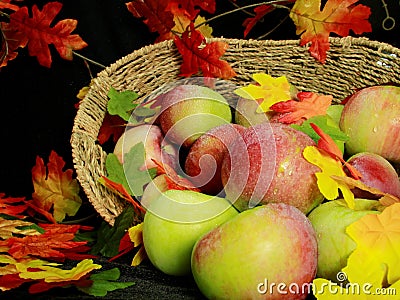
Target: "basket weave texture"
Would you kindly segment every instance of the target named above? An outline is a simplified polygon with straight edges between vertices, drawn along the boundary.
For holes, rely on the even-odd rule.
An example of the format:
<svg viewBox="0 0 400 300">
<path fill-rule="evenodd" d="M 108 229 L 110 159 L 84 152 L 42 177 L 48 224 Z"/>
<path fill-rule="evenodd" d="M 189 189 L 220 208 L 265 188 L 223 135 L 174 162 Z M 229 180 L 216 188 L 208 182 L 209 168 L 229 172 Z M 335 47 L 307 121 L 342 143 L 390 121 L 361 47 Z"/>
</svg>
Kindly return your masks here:
<svg viewBox="0 0 400 300">
<path fill-rule="evenodd" d="M 298 40 L 263 41 L 218 38 L 210 41 L 218 40 L 227 42 L 229 47 L 223 57 L 233 68 L 237 74 L 231 81 L 242 86 L 249 84 L 252 80 L 251 75 L 257 72 L 265 72 L 275 77 L 285 75 L 289 81 L 302 91 L 310 91 L 333 95 L 334 101 L 339 102 L 359 88 L 373 85 L 389 83 L 400 84 L 400 50 L 390 45 L 365 38 L 345 37 L 347 38 L 331 38 L 326 64 L 319 63 L 309 54 L 307 46 L 301 47 Z M 73 161 L 79 183 L 94 208 L 108 223 L 113 224 L 115 219 L 127 204 L 123 199 L 98 183 L 99 176 L 106 175 L 105 164 L 107 153 L 96 140 L 107 109 L 108 91 L 112 87 L 120 91 L 133 90 L 143 99 L 159 86 L 178 80 L 182 58 L 173 42 L 169 40 L 139 49 L 120 59 L 98 74 L 92 83 L 90 90 L 80 104 L 74 123 L 71 139 Z"/>
</svg>

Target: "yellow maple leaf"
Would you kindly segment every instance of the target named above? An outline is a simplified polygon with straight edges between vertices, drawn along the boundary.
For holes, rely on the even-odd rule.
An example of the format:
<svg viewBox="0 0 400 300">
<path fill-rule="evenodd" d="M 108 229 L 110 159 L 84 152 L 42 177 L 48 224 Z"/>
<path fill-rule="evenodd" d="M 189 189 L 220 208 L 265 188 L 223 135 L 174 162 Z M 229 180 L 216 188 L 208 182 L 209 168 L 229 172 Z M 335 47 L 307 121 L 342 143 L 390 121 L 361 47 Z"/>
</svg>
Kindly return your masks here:
<svg viewBox="0 0 400 300">
<path fill-rule="evenodd" d="M 259 84 L 250 84 L 247 86 L 236 89 L 234 92 L 241 97 L 246 99 L 255 100 L 259 103 L 259 107 L 257 109 L 258 113 L 266 112 L 270 111 L 270 107 L 274 104 L 282 101 L 286 101 L 291 99 L 291 87 L 286 77 L 284 76 L 279 77 L 275 78 L 270 75 L 263 73 L 256 73 L 252 75 L 253 79 Z"/>
<path fill-rule="evenodd" d="M 307 146 L 303 151 L 303 155 L 306 160 L 311 163 L 317 166 L 321 169 L 321 172 L 316 172 L 315 175 L 317 179 L 317 182 L 319 189 L 326 199 L 331 200 L 338 198 L 339 194 L 339 189 L 342 193 L 342 195 L 346 203 L 350 208 L 354 209 L 355 205 L 354 199 L 354 195 L 349 187 L 343 182 L 335 180 L 332 176 L 343 177 L 347 176 L 343 169 L 342 164 L 339 160 L 334 159 L 334 158 L 327 154 L 321 153 L 317 147 L 313 146 Z"/>
<path fill-rule="evenodd" d="M 350 255 L 347 270 L 349 277 L 354 274 L 353 279 L 358 281 L 363 274 L 359 274 L 357 269 L 350 262 L 362 258 L 363 262 L 369 265 L 380 265 L 385 264 L 387 267 L 387 280 L 388 284 L 393 284 L 400 279 L 400 203 L 396 203 L 385 208 L 381 214 L 367 215 L 363 217 L 354 223 L 347 227 L 346 232 L 357 244 L 356 250 Z"/>
<path fill-rule="evenodd" d="M 33 224 L 33 223 L 27 221 L 19 220 L 9 220 L 1 218 L 0 219 L 0 238 L 5 239 L 11 238 L 14 234 L 25 235 L 37 235 L 41 234 L 36 230 L 28 227 L 34 225 Z M 25 227 L 27 227 L 28 228 L 23 229 L 21 229 Z"/>
<path fill-rule="evenodd" d="M 313 281 L 313 293 L 318 300 L 350 299 L 381 300 L 394 300 L 399 298 L 400 286 L 400 203 L 397 203 L 385 208 L 382 213 L 366 215 L 347 227 L 346 232 L 356 243 L 356 248 L 351 254 L 348 259 L 347 264 L 341 271 L 341 281 L 344 287 L 339 287 L 338 284 L 322 278 L 318 278 Z"/>
<path fill-rule="evenodd" d="M 84 259 L 71 269 L 65 269 L 57 268 L 61 264 L 50 263 L 46 261 L 40 260 L 34 260 L 27 263 L 16 263 L 16 267 L 19 272 L 19 277 L 26 279 L 43 280 L 46 282 L 60 282 L 74 280 L 79 280 L 83 276 L 96 269 L 101 269 L 102 265 L 94 264 L 92 259 Z M 42 271 L 29 271 L 29 268 L 37 268 Z"/>
<path fill-rule="evenodd" d="M 128 232 L 130 239 L 134 245 L 134 247 L 138 247 L 140 246 L 139 250 L 137 251 L 132 261 L 131 265 L 133 266 L 137 266 L 147 257 L 143 244 L 143 234 L 142 236 L 143 228 L 143 222 L 142 222 L 128 229 Z"/>
</svg>

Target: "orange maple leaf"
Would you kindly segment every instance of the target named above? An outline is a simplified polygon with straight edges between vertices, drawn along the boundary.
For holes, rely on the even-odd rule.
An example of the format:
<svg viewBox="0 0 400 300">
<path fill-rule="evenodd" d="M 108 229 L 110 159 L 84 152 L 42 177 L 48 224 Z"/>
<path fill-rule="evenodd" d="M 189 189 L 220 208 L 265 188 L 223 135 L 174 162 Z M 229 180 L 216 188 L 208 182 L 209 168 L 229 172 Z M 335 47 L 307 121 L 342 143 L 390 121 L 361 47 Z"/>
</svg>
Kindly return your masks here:
<svg viewBox="0 0 400 300">
<path fill-rule="evenodd" d="M 53 44 L 56 49 L 62 58 L 68 60 L 72 60 L 73 55 L 72 51 L 82 49 L 88 45 L 84 42 L 78 34 L 71 34 L 76 27 L 78 21 L 71 19 L 60 20 L 55 26 L 51 27 L 50 26 L 56 16 L 60 11 L 62 7 L 62 3 L 56 2 L 49 2 L 43 6 L 43 10 L 39 10 L 37 6 L 33 4 L 32 11 L 32 17 L 29 16 L 29 12 L 27 7 L 22 7 L 10 15 L 10 28 L 24 34 L 28 41 L 28 48 L 30 56 L 36 56 L 40 64 L 46 67 L 50 67 L 52 62 L 51 52 L 50 54 L 49 44 Z"/>
<path fill-rule="evenodd" d="M 355 5 L 358 0 L 328 0 L 325 5 L 322 11 L 320 10 L 321 4 L 321 0 L 309 1 L 311 0 L 297 0 L 291 10 L 290 15 L 296 27 L 296 33 L 301 36 L 300 45 L 304 45 L 311 42 L 309 50 L 312 56 L 322 63 L 325 63 L 329 46 L 329 35 L 331 32 L 343 36 L 348 36 L 351 29 L 356 34 L 361 34 L 365 32 L 372 32 L 372 27 L 368 20 L 371 13 L 370 8 L 361 4 Z"/>
<path fill-rule="evenodd" d="M 174 39 L 175 44 L 183 58 L 183 63 L 180 69 L 180 76 L 189 77 L 197 73 L 201 69 L 204 77 L 214 77 L 224 79 L 229 79 L 237 75 L 228 62 L 221 60 L 220 58 L 225 52 L 228 47 L 227 43 L 219 41 L 208 43 L 200 31 L 196 30 L 193 23 L 191 23 L 189 28 L 183 33 L 181 38 L 176 36 Z"/>
<path fill-rule="evenodd" d="M 12 256 L 17 259 L 23 258 L 29 255 L 44 258 L 49 258 L 61 260 L 67 258 L 65 251 L 68 250 L 72 250 L 76 248 L 80 250 L 82 246 L 86 245 L 87 241 L 77 242 L 73 241 L 75 234 L 73 233 L 58 233 L 46 232 L 42 234 L 34 236 L 28 236 L 20 238 L 18 237 L 12 237 L 0 242 L 0 246 L 8 246 L 8 253 Z M 88 250 L 90 248 L 85 248 L 84 250 Z"/>
<path fill-rule="evenodd" d="M 299 101 L 294 100 L 282 101 L 274 104 L 269 108 L 275 112 L 284 113 L 278 118 L 278 122 L 291 124 L 301 120 L 305 120 L 315 116 L 321 115 L 325 115 L 328 108 L 331 104 L 333 97 L 329 95 L 319 95 L 315 93 L 311 92 L 300 92 L 296 95 Z"/>
<path fill-rule="evenodd" d="M 32 196 L 34 205 L 43 210 L 48 211 L 52 210 L 54 218 L 57 222 L 61 222 L 65 217 L 67 215 L 74 216 L 78 210 L 82 202 L 82 201 L 79 195 L 80 188 L 77 180 L 72 178 L 73 170 L 68 168 L 65 172 L 63 170 L 65 163 L 62 158 L 56 152 L 52 151 L 47 165 L 47 171 L 42 158 L 38 157 L 36 159 L 36 164 L 32 169 L 32 177 L 34 189 L 35 190 Z"/>
</svg>

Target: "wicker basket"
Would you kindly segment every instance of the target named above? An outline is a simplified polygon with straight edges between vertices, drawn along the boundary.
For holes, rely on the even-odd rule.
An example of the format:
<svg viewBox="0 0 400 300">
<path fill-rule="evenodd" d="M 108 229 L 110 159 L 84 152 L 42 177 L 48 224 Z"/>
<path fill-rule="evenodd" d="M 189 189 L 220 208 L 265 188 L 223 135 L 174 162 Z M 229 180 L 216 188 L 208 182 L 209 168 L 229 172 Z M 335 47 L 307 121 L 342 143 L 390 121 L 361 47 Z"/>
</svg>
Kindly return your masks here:
<svg viewBox="0 0 400 300">
<path fill-rule="evenodd" d="M 256 72 L 265 72 L 275 77 L 285 75 L 299 90 L 310 91 L 333 95 L 335 101 L 340 101 L 360 87 L 388 83 L 400 84 L 400 50 L 390 45 L 365 38 L 331 38 L 326 64 L 321 64 L 311 57 L 306 47 L 299 47 L 299 40 L 265 41 L 230 39 L 214 39 L 227 42 L 229 47 L 223 58 L 230 63 L 237 75 L 232 81 L 240 85 L 248 84 L 251 80 L 251 75 Z M 73 160 L 78 179 L 89 200 L 100 215 L 111 225 L 127 204 L 124 200 L 98 183 L 98 178 L 105 173 L 105 161 L 107 154 L 97 140 L 98 133 L 106 112 L 108 98 L 107 94 L 111 86 L 119 90 L 134 90 L 143 98 L 161 85 L 177 80 L 182 59 L 173 42 L 167 41 L 144 47 L 120 59 L 98 74 L 94 80 L 88 93 L 81 103 L 74 122 L 71 140 Z"/>
</svg>

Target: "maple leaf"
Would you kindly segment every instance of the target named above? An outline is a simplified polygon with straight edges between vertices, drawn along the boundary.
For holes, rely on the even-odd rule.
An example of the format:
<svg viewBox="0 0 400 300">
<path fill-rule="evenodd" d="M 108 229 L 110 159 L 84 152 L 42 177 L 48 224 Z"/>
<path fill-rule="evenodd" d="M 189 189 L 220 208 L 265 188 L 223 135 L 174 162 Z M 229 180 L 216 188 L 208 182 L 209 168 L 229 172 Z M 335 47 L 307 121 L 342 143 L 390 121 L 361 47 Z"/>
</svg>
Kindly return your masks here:
<svg viewBox="0 0 400 300">
<path fill-rule="evenodd" d="M 112 138 L 113 143 L 115 144 L 119 138 L 123 133 L 125 130 L 126 123 L 122 118 L 117 115 L 111 115 L 107 113 L 106 113 L 99 131 L 98 136 L 97 138 L 100 144 L 102 145 Z"/>
<path fill-rule="evenodd" d="M 134 266 L 138 266 L 147 256 L 143 243 L 143 222 L 142 222 L 128 229 L 128 230 L 129 237 L 134 247 L 140 247 L 139 249 L 136 253 L 132 261 L 131 265 Z"/>
<path fill-rule="evenodd" d="M 266 112 L 270 111 L 270 107 L 274 104 L 282 101 L 291 99 L 291 88 L 287 78 L 283 76 L 275 78 L 270 75 L 263 73 L 256 73 L 251 76 L 256 82 L 258 84 L 250 84 L 247 86 L 236 89 L 234 92 L 241 97 L 247 99 L 255 100 L 259 103 L 259 107 L 257 109 L 258 113 Z"/>
<path fill-rule="evenodd" d="M 133 91 L 128 90 L 120 92 L 115 89 L 116 88 L 111 87 L 107 95 L 109 98 L 107 105 L 107 110 L 110 115 L 117 115 L 126 121 L 128 121 L 130 117 L 131 112 L 138 106 L 138 103 L 134 103 L 132 102 L 138 98 L 138 94 Z"/>
<path fill-rule="evenodd" d="M 100 179 L 99 177 L 99 182 L 105 186 L 119 195 L 119 196 L 127 201 L 132 204 L 135 209 L 135 213 L 138 217 L 142 217 L 145 211 L 145 209 L 133 199 L 126 189 L 123 184 L 114 182 L 103 175 Z"/>
<path fill-rule="evenodd" d="M 29 12 L 27 7 L 23 7 L 10 14 L 10 27 L 26 35 L 28 39 L 28 48 L 30 56 L 36 56 L 41 65 L 47 67 L 51 66 L 52 60 L 49 45 L 53 44 L 55 48 L 63 59 L 72 60 L 73 54 L 72 50 L 78 50 L 88 46 L 78 34 L 71 34 L 75 29 L 77 25 L 77 21 L 72 19 L 67 19 L 59 21 L 52 27 L 50 27 L 54 19 L 60 11 L 62 7 L 62 3 L 56 2 L 49 2 L 43 6 L 42 10 L 38 9 L 37 5 L 32 5 L 32 17 L 29 16 Z"/>
<path fill-rule="evenodd" d="M 311 92 L 299 92 L 297 95 L 298 101 L 294 100 L 282 101 L 274 104 L 269 108 L 275 112 L 284 113 L 279 118 L 278 116 L 278 121 L 282 123 L 291 124 L 301 120 L 306 120 L 314 116 L 326 115 L 327 110 L 331 104 L 333 97 L 330 95 L 319 95 L 315 93 Z"/>
<path fill-rule="evenodd" d="M 27 210 L 28 206 L 25 202 L 25 198 L 23 197 L 16 198 L 10 197 L 6 197 L 5 199 L 5 195 L 4 193 L 0 193 L 0 214 L 10 215 L 14 217 L 20 218 L 24 218 L 25 216 L 20 214 Z"/>
<path fill-rule="evenodd" d="M 118 268 L 112 268 L 114 269 L 107 270 L 91 275 L 89 279 L 92 281 L 92 284 L 88 286 L 78 286 L 79 290 L 93 296 L 100 297 L 104 297 L 108 291 L 112 291 L 118 289 L 126 288 L 136 283 L 132 282 L 116 282 L 120 277 L 120 272 Z"/>
<path fill-rule="evenodd" d="M 19 9 L 19 6 L 9 3 L 12 1 L 8 0 L 1 0 L 0 3 L 0 10 L 7 9 L 9 9 L 15 11 Z"/>
<path fill-rule="evenodd" d="M 169 9 L 175 11 L 176 14 L 184 14 L 188 16 L 190 20 L 194 20 L 198 15 L 201 9 L 211 14 L 214 14 L 216 9 L 216 1 L 214 0 L 172 0 L 169 4 Z M 199 9 L 195 8 L 197 7 L 201 8 Z"/>
<path fill-rule="evenodd" d="M 19 276 L 24 279 L 33 279 L 35 280 L 42 279 L 46 282 L 60 282 L 74 280 L 79 280 L 83 276 L 92 271 L 96 269 L 101 269 L 102 265 L 94 264 L 92 259 L 86 259 L 79 262 L 76 266 L 69 270 L 65 269 L 57 268 L 55 264 L 50 264 L 46 261 L 40 260 L 33 260 L 26 264 L 16 263 L 16 267 L 19 272 Z M 35 269 L 35 271 L 30 271 L 31 267 Z"/>
<path fill-rule="evenodd" d="M 349 35 L 350 29 L 356 34 L 361 34 L 365 32 L 371 32 L 372 28 L 368 20 L 371 13 L 370 8 L 361 4 L 355 5 L 358 0 L 328 0 L 325 5 L 322 11 L 320 10 L 321 4 L 321 0 L 309 1 L 311 0 L 297 0 L 292 8 L 290 12 L 290 16 L 296 27 L 296 33 L 301 36 L 300 41 L 300 45 L 304 45 L 311 42 L 309 50 L 312 56 L 322 63 L 325 63 L 329 46 L 329 34 L 332 32 L 344 37 Z"/>
<path fill-rule="evenodd" d="M 348 177 L 344 177 L 332 176 L 333 179 L 339 182 L 341 182 L 345 184 L 350 188 L 352 189 L 357 188 L 364 191 L 368 192 L 374 195 L 381 196 L 379 200 L 380 204 L 384 206 L 389 206 L 395 203 L 399 203 L 400 199 L 397 197 L 393 195 L 383 192 L 377 188 L 371 187 L 359 180 L 355 180 L 354 178 Z"/>
<path fill-rule="evenodd" d="M 317 134 L 321 137 L 318 141 L 317 145 L 319 149 L 321 149 L 326 152 L 334 158 L 342 162 L 350 173 L 353 178 L 358 180 L 362 176 L 360 172 L 350 164 L 346 162 L 343 158 L 343 154 L 342 152 L 332 138 L 324 132 L 317 125 L 310 123 L 311 126 Z"/>
<path fill-rule="evenodd" d="M 316 172 L 315 175 L 317 179 L 317 184 L 319 189 L 326 199 L 331 200 L 336 199 L 339 195 L 338 189 L 342 192 L 343 197 L 348 206 L 353 209 L 355 205 L 354 200 L 354 195 L 349 187 L 344 183 L 336 180 L 331 176 L 345 177 L 347 176 L 343 169 L 341 161 L 337 160 L 327 153 L 321 152 L 317 147 L 313 146 L 307 146 L 303 151 L 303 155 L 306 160 L 311 163 L 317 166 L 321 169 L 321 172 Z"/>
<path fill-rule="evenodd" d="M 34 224 L 30 222 L 19 220 L 7 220 L 0 217 L 0 238 L 5 239 L 11 238 L 12 237 L 16 234 L 21 235 L 36 235 L 40 234 L 33 226 Z"/>
<path fill-rule="evenodd" d="M 165 40 L 173 39 L 177 35 L 181 35 L 192 22 L 192 20 L 188 17 L 186 13 L 174 12 L 174 20 L 175 26 L 171 30 L 171 31 L 157 38 L 155 42 L 159 42 Z M 206 19 L 198 15 L 194 21 L 195 28 L 199 30 L 203 36 L 207 38 L 211 38 L 213 29 L 206 23 Z"/>
<path fill-rule="evenodd" d="M 174 26 L 173 14 L 167 10 L 168 1 L 150 0 L 135 0 L 130 2 L 126 3 L 127 10 L 132 13 L 134 17 L 143 19 L 143 21 L 148 27 L 151 32 L 157 32 L 160 36 L 169 33 Z"/>
<path fill-rule="evenodd" d="M 384 209 L 381 214 L 373 214 L 367 215 L 361 218 L 347 227 L 346 232 L 357 244 L 356 248 L 352 253 L 348 259 L 348 264 L 343 270 L 348 276 L 349 282 L 358 282 L 362 283 L 367 282 L 381 286 L 383 282 L 387 282 L 387 286 L 393 284 L 400 280 L 400 203 L 396 203 Z M 383 271 L 380 279 L 378 275 L 377 281 L 369 276 L 377 276 L 372 271 L 377 269 Z M 385 266 L 384 270 L 381 266 Z"/>
<path fill-rule="evenodd" d="M 20 32 L 16 30 L 8 23 L 0 22 L 0 27 L 5 41 L 6 51 L 5 55 L 0 64 L 0 68 L 6 66 L 8 62 L 16 58 L 18 54 L 17 49 L 19 48 L 23 48 L 28 44 L 28 39 L 25 34 Z"/>
<path fill-rule="evenodd" d="M 92 248 L 91 253 L 95 254 L 99 253 L 107 257 L 113 257 L 119 254 L 119 244 L 128 229 L 133 226 L 134 221 L 133 214 L 133 206 L 127 206 L 116 218 L 113 226 L 104 221 L 101 223 L 100 227 L 97 232 L 97 237 L 95 245 Z"/>
<path fill-rule="evenodd" d="M 28 236 L 21 238 L 13 237 L 1 242 L 9 247 L 8 253 L 16 258 L 22 258 L 29 255 L 45 258 L 51 258 L 63 260 L 67 256 L 61 251 L 67 249 L 74 249 L 82 245 L 86 245 L 86 242 L 73 242 L 74 234 L 69 233 L 47 234 L 45 233 L 40 235 L 34 236 Z"/>
<path fill-rule="evenodd" d="M 66 215 L 74 216 L 78 210 L 82 202 L 82 201 L 79 195 L 80 188 L 77 180 L 72 178 L 73 170 L 68 168 L 64 173 L 63 169 L 65 165 L 64 161 L 55 151 L 51 151 L 47 165 L 47 172 L 42 158 L 38 156 L 36 159 L 36 164 L 32 169 L 32 178 L 34 187 L 33 202 L 37 207 L 46 211 L 53 209 L 53 213 L 54 219 L 58 222 L 60 222 L 64 219 Z"/>
<path fill-rule="evenodd" d="M 228 47 L 227 43 L 219 41 L 208 43 L 200 31 L 196 30 L 192 22 L 185 32 L 183 32 L 181 38 L 177 36 L 174 38 L 174 42 L 179 52 L 182 56 L 183 60 L 180 70 L 180 76 L 190 77 L 195 74 L 201 69 L 204 77 L 214 77 L 224 79 L 229 79 L 237 75 L 235 72 L 226 61 L 219 59 L 225 52 Z"/>
</svg>

